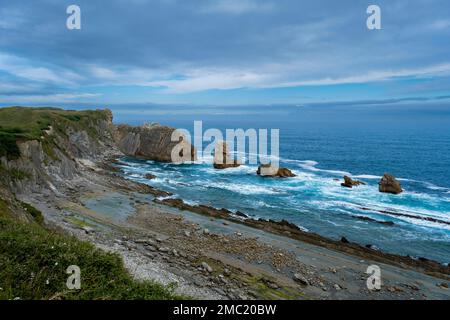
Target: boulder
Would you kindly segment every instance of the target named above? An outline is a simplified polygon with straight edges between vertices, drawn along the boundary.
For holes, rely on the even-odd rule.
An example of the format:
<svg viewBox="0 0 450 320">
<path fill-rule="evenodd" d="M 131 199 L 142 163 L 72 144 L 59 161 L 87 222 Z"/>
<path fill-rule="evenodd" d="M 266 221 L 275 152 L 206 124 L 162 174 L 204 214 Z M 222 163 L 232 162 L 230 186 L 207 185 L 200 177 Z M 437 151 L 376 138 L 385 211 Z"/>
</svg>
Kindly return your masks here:
<svg viewBox="0 0 450 320">
<path fill-rule="evenodd" d="M 145 174 L 145 179 L 151 180 L 156 178 L 156 176 L 152 174 L 148 173 L 150 174 Z"/>
<path fill-rule="evenodd" d="M 257 174 L 264 177 L 284 177 L 282 178 L 289 177 L 295 177 L 296 175 L 286 168 L 280 168 L 274 167 L 269 164 L 263 164 L 258 167 Z"/>
<path fill-rule="evenodd" d="M 196 161 L 196 150 L 184 136 L 182 136 L 176 141 L 172 141 L 172 135 L 176 129 L 158 124 L 148 124 L 141 126 L 135 127 L 127 125 L 118 125 L 114 134 L 114 139 L 121 152 L 128 156 L 163 162 L 172 162 L 172 152 L 176 146 L 180 149 L 179 155 L 187 159 L 186 161 Z M 183 155 L 184 150 L 188 150 L 188 155 Z"/>
<path fill-rule="evenodd" d="M 365 183 L 360 181 L 354 180 L 347 176 L 344 176 L 344 183 L 341 183 L 341 186 L 349 188 L 352 188 L 354 186 L 365 185 Z"/>
<path fill-rule="evenodd" d="M 219 141 L 218 141 L 215 147 L 214 154 L 214 160 L 213 165 L 215 169 L 224 169 L 238 167 L 240 166 L 240 164 L 237 160 L 232 158 L 229 153 L 228 146 L 226 142 L 222 140 L 221 140 Z"/>
<path fill-rule="evenodd" d="M 402 193 L 403 191 L 401 185 L 395 177 L 387 173 L 385 173 L 383 177 L 381 179 L 379 183 L 379 191 L 383 193 L 398 194 Z"/>
</svg>

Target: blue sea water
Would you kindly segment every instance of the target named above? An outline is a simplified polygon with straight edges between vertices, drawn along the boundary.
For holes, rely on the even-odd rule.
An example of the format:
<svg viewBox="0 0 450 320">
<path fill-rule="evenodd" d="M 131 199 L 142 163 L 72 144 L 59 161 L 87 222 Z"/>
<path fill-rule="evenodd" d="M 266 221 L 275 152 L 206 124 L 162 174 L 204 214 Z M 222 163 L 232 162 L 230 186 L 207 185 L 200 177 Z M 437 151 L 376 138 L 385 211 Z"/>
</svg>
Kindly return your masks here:
<svg viewBox="0 0 450 320">
<path fill-rule="evenodd" d="M 263 178 L 256 175 L 257 165 L 244 164 L 238 168 L 223 170 L 212 169 L 212 156 L 204 155 L 201 163 L 179 165 L 125 158 L 120 166 L 127 177 L 171 192 L 188 202 L 241 211 L 252 217 L 278 220 L 286 219 L 311 232 L 335 239 L 345 236 L 349 240 L 363 245 L 372 244 L 384 251 L 417 257 L 424 257 L 445 263 L 450 262 L 450 104 L 398 105 L 381 105 L 339 105 L 202 108 L 121 108 L 114 111 L 115 121 L 133 124 L 156 122 L 193 131 L 193 120 L 202 120 L 204 129 L 213 128 L 222 129 L 253 128 L 280 129 L 280 157 L 282 166 L 290 168 L 298 177 L 286 179 Z M 378 181 L 385 171 L 398 177 L 405 191 L 399 195 L 381 194 L 378 190 Z M 344 175 L 363 181 L 366 185 L 349 189 L 339 186 Z M 381 221 L 393 221 L 393 226 L 358 219 L 354 216 L 368 217 Z M 147 172 L 158 176 L 153 181 L 143 178 Z M 443 222 L 435 222 L 419 218 L 433 218 Z M 394 215 L 389 212 L 409 215 L 409 217 Z"/>
</svg>

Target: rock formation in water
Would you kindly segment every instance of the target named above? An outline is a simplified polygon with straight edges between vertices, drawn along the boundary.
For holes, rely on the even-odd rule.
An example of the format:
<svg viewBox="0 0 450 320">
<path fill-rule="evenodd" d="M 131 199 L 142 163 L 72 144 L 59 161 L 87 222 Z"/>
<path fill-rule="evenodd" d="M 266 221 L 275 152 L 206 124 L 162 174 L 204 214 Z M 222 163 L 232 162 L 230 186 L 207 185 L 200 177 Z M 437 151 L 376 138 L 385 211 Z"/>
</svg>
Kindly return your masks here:
<svg viewBox="0 0 450 320">
<path fill-rule="evenodd" d="M 215 147 L 214 154 L 214 160 L 213 165 L 215 169 L 224 169 L 238 167 L 240 166 L 240 164 L 237 160 L 232 158 L 229 152 L 227 143 L 226 142 L 221 140 L 222 141 L 218 141 Z"/>
<path fill-rule="evenodd" d="M 114 137 L 118 147 L 126 155 L 144 159 L 165 162 L 177 162 L 172 159 L 172 153 L 175 147 L 179 151 L 178 155 L 185 161 L 196 161 L 196 150 L 187 140 L 185 136 L 181 136 L 177 141 L 172 141 L 172 135 L 176 129 L 169 127 L 156 124 L 152 124 L 136 127 L 125 125 L 119 125 L 116 130 Z M 187 151 L 189 154 L 182 154 Z"/>
<path fill-rule="evenodd" d="M 149 173 L 144 175 L 145 179 L 152 180 L 156 178 L 156 175 L 154 175 Z"/>
<path fill-rule="evenodd" d="M 399 194 L 403 192 L 401 185 L 397 179 L 393 176 L 387 173 L 385 173 L 383 177 L 381 179 L 379 183 L 379 191 L 383 193 Z"/>
<path fill-rule="evenodd" d="M 283 177 L 281 178 L 290 177 L 295 177 L 296 175 L 290 170 L 286 168 L 282 168 L 274 167 L 269 164 L 263 164 L 258 167 L 257 174 L 264 177 Z"/>
<path fill-rule="evenodd" d="M 347 176 L 344 176 L 344 183 L 341 183 L 341 186 L 349 188 L 352 188 L 354 186 L 365 185 L 365 183 L 360 181 L 354 180 Z"/>
</svg>

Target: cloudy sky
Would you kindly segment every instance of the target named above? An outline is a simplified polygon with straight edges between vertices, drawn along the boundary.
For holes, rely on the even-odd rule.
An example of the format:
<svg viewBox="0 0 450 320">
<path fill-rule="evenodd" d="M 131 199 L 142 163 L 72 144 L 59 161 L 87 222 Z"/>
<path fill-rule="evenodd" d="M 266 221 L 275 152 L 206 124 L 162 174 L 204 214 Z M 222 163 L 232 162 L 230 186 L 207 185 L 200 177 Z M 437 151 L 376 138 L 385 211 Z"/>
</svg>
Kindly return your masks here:
<svg viewBox="0 0 450 320">
<path fill-rule="evenodd" d="M 446 100 L 450 95 L 450 2 L 446 0 L 344 0 L 338 1 L 258 0 L 34 0 L 0 0 L 0 104 L 29 104 L 88 103 L 110 104 L 119 103 L 168 103 L 232 105 L 237 104 L 309 103 L 315 102 L 399 100 L 406 99 Z M 380 5 L 382 12 L 382 30 L 369 31 L 366 26 L 367 8 L 371 4 Z M 66 7 L 76 3 L 81 9 L 82 30 L 67 30 L 66 25 Z"/>
</svg>

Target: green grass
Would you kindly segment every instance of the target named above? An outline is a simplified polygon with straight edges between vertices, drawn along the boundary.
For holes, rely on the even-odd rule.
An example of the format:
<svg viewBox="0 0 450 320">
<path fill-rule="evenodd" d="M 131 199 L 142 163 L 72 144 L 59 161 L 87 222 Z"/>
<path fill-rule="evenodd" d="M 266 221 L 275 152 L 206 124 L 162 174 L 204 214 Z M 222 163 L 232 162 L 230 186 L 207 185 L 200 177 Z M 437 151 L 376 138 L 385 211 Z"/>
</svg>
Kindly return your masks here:
<svg viewBox="0 0 450 320">
<path fill-rule="evenodd" d="M 182 298 L 173 294 L 173 288 L 163 286 L 150 281 L 140 282 L 134 280 L 126 270 L 120 257 L 116 254 L 108 253 L 96 248 L 88 242 L 83 242 L 71 237 L 47 230 L 36 224 L 27 224 L 16 221 L 1 212 L 7 209 L 4 202 L 0 200 L 0 299 L 14 299 L 14 298 L 39 300 L 56 299 L 96 300 L 101 299 L 177 299 Z M 65 270 L 71 265 L 76 265 L 80 267 L 81 273 L 81 290 L 69 290 L 66 286 L 68 275 Z"/>
<path fill-rule="evenodd" d="M 20 151 L 16 143 L 17 137 L 15 134 L 9 133 L 4 131 L 3 133 L 1 130 L 2 130 L 0 127 L 0 153 L 0 157 L 7 156 L 8 160 L 15 159 L 19 157 L 20 155 Z"/>
<path fill-rule="evenodd" d="M 95 130 L 91 125 L 100 119 L 105 120 L 108 115 L 105 111 L 96 110 L 76 111 L 50 108 L 6 107 L 8 108 L 0 108 L 0 156 L 6 156 L 10 159 L 16 159 L 20 156 L 20 152 L 17 146 L 17 141 L 37 140 L 41 142 L 45 131 L 51 126 L 60 133 L 64 133 L 68 126 L 75 129 L 84 130 L 92 136 L 96 134 Z M 51 150 L 51 146 L 46 146 L 46 151 Z"/>
<path fill-rule="evenodd" d="M 0 197 L 0 217 L 6 218 L 4 217 L 10 217 L 11 213 L 7 203 L 2 199 Z"/>
<path fill-rule="evenodd" d="M 43 215 L 41 211 L 37 209 L 33 206 L 24 202 L 20 201 L 20 204 L 23 209 L 29 213 L 38 224 L 42 224 L 44 221 Z"/>
</svg>

